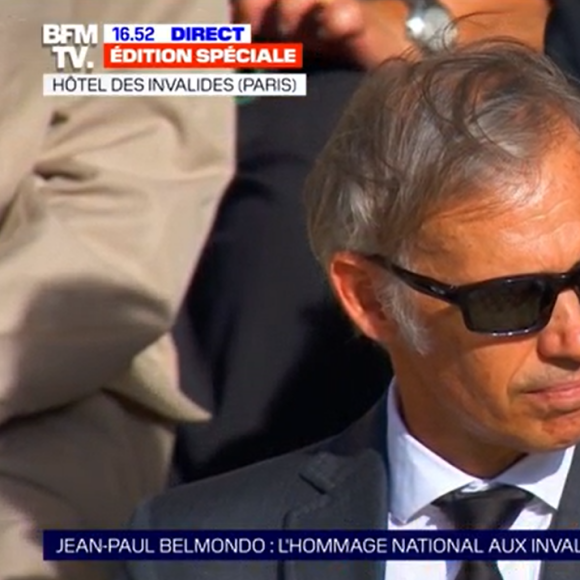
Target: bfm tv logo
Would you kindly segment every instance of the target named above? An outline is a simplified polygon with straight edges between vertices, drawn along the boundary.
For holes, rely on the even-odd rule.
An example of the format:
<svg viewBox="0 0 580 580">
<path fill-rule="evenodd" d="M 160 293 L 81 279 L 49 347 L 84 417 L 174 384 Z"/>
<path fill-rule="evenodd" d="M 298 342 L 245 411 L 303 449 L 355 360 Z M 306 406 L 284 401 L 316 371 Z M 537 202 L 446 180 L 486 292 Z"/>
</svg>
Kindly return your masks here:
<svg viewBox="0 0 580 580">
<path fill-rule="evenodd" d="M 42 28 L 42 45 L 50 48 L 54 56 L 56 69 L 62 71 L 69 69 L 76 71 L 91 71 L 94 67 L 94 62 L 89 59 L 89 53 L 91 48 L 99 44 L 98 25 L 94 24 L 85 25 L 77 24 L 44 24 Z"/>
</svg>

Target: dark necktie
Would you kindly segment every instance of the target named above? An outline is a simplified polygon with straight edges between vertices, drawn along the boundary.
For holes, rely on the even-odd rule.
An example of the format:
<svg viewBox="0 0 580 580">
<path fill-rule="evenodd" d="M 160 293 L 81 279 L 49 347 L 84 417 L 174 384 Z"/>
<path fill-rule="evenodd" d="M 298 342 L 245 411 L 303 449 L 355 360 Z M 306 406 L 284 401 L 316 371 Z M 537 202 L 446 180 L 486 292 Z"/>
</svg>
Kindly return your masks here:
<svg viewBox="0 0 580 580">
<path fill-rule="evenodd" d="M 511 525 L 523 508 L 533 497 L 530 493 L 513 486 L 499 486 L 478 492 L 468 493 L 457 490 L 447 494 L 432 503 L 440 508 L 458 530 L 486 530 L 507 528 Z M 455 580 L 502 580 L 502 576 L 495 561 L 464 561 Z"/>
</svg>

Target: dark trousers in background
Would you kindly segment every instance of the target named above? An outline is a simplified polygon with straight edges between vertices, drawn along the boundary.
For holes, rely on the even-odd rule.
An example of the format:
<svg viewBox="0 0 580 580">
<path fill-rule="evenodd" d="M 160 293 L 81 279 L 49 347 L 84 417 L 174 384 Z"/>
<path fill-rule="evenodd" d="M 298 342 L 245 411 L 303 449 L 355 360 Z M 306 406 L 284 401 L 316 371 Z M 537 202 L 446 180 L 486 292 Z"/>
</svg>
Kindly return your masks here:
<svg viewBox="0 0 580 580">
<path fill-rule="evenodd" d="M 576 0 L 552 0 L 553 8 L 550 14 L 546 28 L 545 42 L 546 46 L 546 52 L 576 83 L 580 89 L 580 2 Z"/>
<path fill-rule="evenodd" d="M 183 360 L 184 389 L 195 399 L 208 405 L 214 414 L 213 422 L 203 425 L 183 425 L 179 431 L 175 463 L 179 481 L 191 481 L 291 450 L 337 432 L 370 405 L 388 384 L 391 374 L 386 355 L 364 338 L 358 338 L 331 295 L 323 273 L 312 256 L 307 241 L 302 196 L 304 179 L 329 135 L 343 107 L 360 80 L 361 72 L 342 70 L 318 70 L 309 75 L 307 98 L 263 98 L 239 107 L 238 170 L 219 213 L 216 226 L 188 296 L 177 336 Z"/>
</svg>

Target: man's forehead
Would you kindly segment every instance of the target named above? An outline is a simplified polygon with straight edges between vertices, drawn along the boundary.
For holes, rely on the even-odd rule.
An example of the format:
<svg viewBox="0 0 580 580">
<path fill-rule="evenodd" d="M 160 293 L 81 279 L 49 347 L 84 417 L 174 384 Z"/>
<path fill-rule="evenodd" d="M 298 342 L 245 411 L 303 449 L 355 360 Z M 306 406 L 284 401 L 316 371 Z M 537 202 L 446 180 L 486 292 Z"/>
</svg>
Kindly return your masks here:
<svg viewBox="0 0 580 580">
<path fill-rule="evenodd" d="M 488 269 L 491 276 L 513 273 L 546 270 L 564 270 L 577 262 L 580 255 L 580 149 L 563 151 L 561 147 L 547 155 L 535 179 L 523 179 L 517 184 L 512 184 L 513 191 L 498 192 L 492 188 L 467 196 L 468 201 L 452 204 L 433 214 L 425 223 L 418 234 L 414 253 L 420 262 L 432 262 L 434 267 L 446 269 L 444 265 L 464 269 L 470 261 L 477 260 L 482 269 Z"/>
<path fill-rule="evenodd" d="M 476 213 L 463 215 L 459 213 L 437 216 L 427 222 L 421 230 L 415 245 L 418 254 L 430 256 L 443 255 L 449 257 L 456 255 L 469 254 L 471 250 L 481 251 L 483 249 L 489 253 L 500 252 L 506 249 L 521 249 L 529 252 L 538 242 L 565 242 L 568 247 L 580 234 L 580 197 L 576 200 L 572 200 L 568 203 L 553 204 L 546 212 L 540 204 L 530 203 L 527 207 L 517 206 L 508 207 L 502 214 L 496 211 L 487 213 L 483 209 L 476 218 Z"/>
</svg>

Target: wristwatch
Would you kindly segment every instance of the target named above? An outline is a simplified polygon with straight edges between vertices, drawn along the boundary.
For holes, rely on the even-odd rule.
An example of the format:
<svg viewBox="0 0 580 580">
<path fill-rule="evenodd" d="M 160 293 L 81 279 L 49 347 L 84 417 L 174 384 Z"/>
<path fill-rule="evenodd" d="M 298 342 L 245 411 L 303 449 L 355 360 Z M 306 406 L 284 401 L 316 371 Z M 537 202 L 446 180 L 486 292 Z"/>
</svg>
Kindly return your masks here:
<svg viewBox="0 0 580 580">
<path fill-rule="evenodd" d="M 453 47 L 457 36 L 457 29 L 453 21 L 453 17 L 449 10 L 438 0 L 404 0 L 409 7 L 409 12 L 406 22 L 407 37 L 424 53 L 435 53 L 445 49 Z"/>
</svg>

